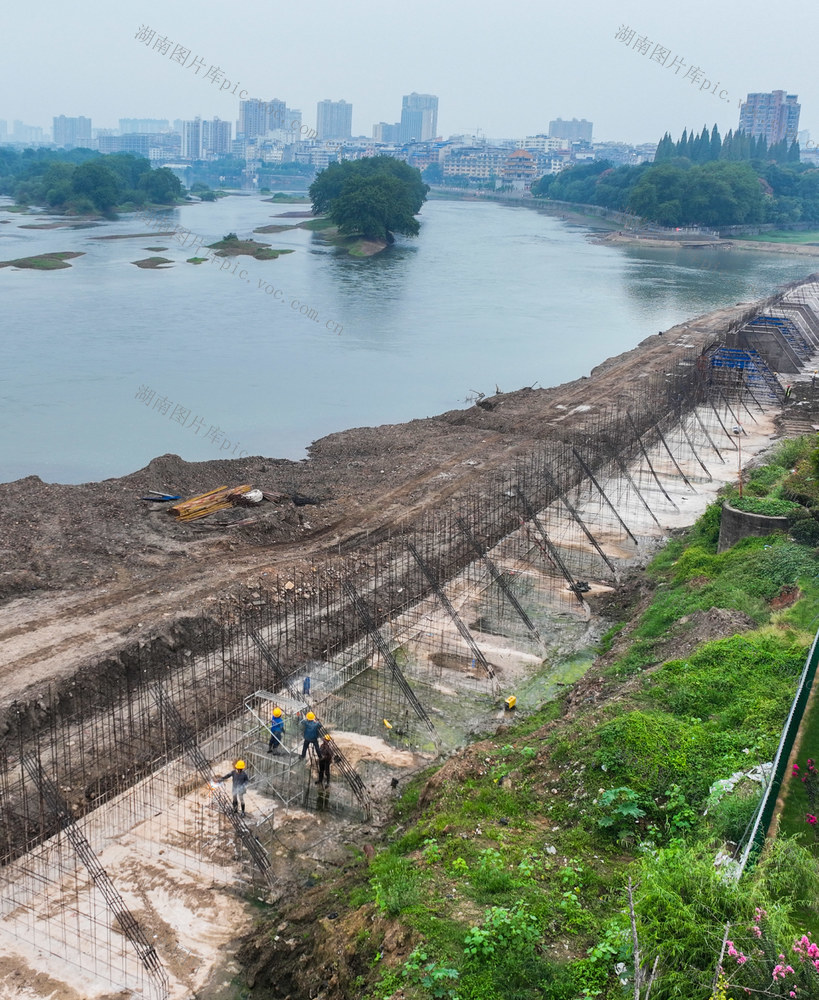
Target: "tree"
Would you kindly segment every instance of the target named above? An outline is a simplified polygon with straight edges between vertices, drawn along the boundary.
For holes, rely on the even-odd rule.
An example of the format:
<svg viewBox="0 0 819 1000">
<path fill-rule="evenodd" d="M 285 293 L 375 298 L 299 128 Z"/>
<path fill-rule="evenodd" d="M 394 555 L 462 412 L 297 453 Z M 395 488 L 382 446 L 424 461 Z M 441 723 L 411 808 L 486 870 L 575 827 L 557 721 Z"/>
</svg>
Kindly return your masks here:
<svg viewBox="0 0 819 1000">
<path fill-rule="evenodd" d="M 715 161 L 720 158 L 722 143 L 716 123 L 713 126 L 710 138 L 710 144 L 709 161 Z"/>
<path fill-rule="evenodd" d="M 429 184 L 439 184 L 443 183 L 443 169 L 439 163 L 430 163 L 422 172 L 422 179 Z"/>
<path fill-rule="evenodd" d="M 72 193 L 77 196 L 87 198 L 95 208 L 104 213 L 110 212 L 118 204 L 122 188 L 121 182 L 115 173 L 102 162 L 98 160 L 84 163 L 77 167 L 71 178 Z"/>
<path fill-rule="evenodd" d="M 176 198 L 181 197 L 182 187 L 180 180 L 169 168 L 164 167 L 154 170 L 150 170 L 139 178 L 139 187 L 150 201 L 163 204 L 173 204 Z"/>
<path fill-rule="evenodd" d="M 344 234 L 359 234 L 367 238 L 391 241 L 395 232 L 414 237 L 420 231 L 419 223 L 414 217 L 420 210 L 429 189 L 418 170 L 399 160 L 382 156 L 332 164 L 318 175 L 310 187 L 309 192 L 315 214 L 327 214 Z"/>
</svg>

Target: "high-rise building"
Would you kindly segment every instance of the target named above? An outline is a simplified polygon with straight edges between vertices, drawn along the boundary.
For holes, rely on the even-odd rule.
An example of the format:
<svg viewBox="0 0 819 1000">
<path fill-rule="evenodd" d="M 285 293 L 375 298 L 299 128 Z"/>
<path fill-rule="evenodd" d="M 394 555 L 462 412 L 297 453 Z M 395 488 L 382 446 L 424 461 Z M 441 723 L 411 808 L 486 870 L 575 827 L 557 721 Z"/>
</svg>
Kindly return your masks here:
<svg viewBox="0 0 819 1000">
<path fill-rule="evenodd" d="M 56 146 L 65 148 L 80 147 L 91 148 L 92 138 L 92 132 L 91 119 L 82 116 L 78 117 L 68 117 L 62 115 L 53 118 L 53 141 Z"/>
<path fill-rule="evenodd" d="M 334 101 L 327 99 L 317 103 L 317 119 L 316 130 L 318 139 L 351 139 L 352 127 L 352 105 L 344 100 Z"/>
<path fill-rule="evenodd" d="M 384 122 L 381 122 L 373 125 L 373 131 L 372 136 L 374 140 L 385 143 L 396 144 L 400 142 L 400 134 L 401 128 L 400 123 L 389 124 Z"/>
<path fill-rule="evenodd" d="M 202 121 L 202 132 L 201 145 L 203 154 L 215 157 L 229 155 L 231 148 L 231 123 L 220 119 L 217 117 L 211 120 Z"/>
<path fill-rule="evenodd" d="M 302 134 L 302 113 L 300 109 L 296 109 L 286 108 L 285 123 L 281 126 L 285 131 L 293 134 L 294 139 L 298 140 Z"/>
<path fill-rule="evenodd" d="M 130 153 L 142 157 L 148 157 L 151 147 L 154 143 L 154 136 L 144 133 L 130 133 L 122 135 L 100 134 L 97 139 L 97 147 L 101 153 Z"/>
<path fill-rule="evenodd" d="M 433 95 L 413 93 L 402 98 L 402 106 L 399 141 L 403 143 L 414 141 L 427 141 L 437 137 L 437 127 L 438 97 Z"/>
<path fill-rule="evenodd" d="M 745 102 L 741 105 L 738 129 L 755 138 L 765 137 L 768 147 L 785 139 L 789 144 L 796 140 L 801 107 L 795 94 L 788 94 L 780 89 L 769 93 L 749 93 Z"/>
<path fill-rule="evenodd" d="M 553 138 L 566 139 L 573 141 L 577 141 L 592 142 L 593 123 L 584 119 L 579 120 L 574 118 L 570 121 L 565 121 L 560 118 L 549 122 L 549 136 Z"/>
<path fill-rule="evenodd" d="M 240 102 L 239 133 L 244 139 L 250 139 L 265 135 L 270 131 L 288 128 L 287 115 L 287 109 L 284 101 L 277 99 L 268 101 L 252 98 Z"/>
<path fill-rule="evenodd" d="M 45 141 L 44 135 L 42 127 L 27 125 L 19 120 L 14 120 L 11 136 L 11 141 L 15 143 L 33 143 L 38 144 Z"/>
<path fill-rule="evenodd" d="M 194 120 L 186 120 L 182 121 L 181 138 L 181 157 L 184 159 L 193 160 L 202 159 L 202 123 L 201 119 L 198 115 Z"/>
<path fill-rule="evenodd" d="M 165 119 L 133 118 L 123 118 L 119 120 L 119 129 L 121 134 L 137 134 L 160 133 L 169 129 L 169 121 Z"/>
</svg>

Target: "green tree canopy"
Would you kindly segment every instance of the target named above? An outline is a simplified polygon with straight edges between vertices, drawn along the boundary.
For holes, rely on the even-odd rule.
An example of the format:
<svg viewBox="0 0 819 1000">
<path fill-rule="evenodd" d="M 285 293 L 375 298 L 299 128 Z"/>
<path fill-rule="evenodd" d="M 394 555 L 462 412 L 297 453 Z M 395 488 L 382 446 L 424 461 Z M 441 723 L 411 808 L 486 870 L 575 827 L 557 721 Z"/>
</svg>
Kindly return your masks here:
<svg viewBox="0 0 819 1000">
<path fill-rule="evenodd" d="M 380 156 L 331 164 L 315 178 L 308 191 L 316 214 L 328 214 L 343 234 L 359 234 L 367 238 L 391 240 L 396 232 L 411 236 L 417 235 L 420 228 L 415 216 L 422 206 L 429 188 L 424 182 L 419 171 L 402 161 L 390 157 Z"/>
</svg>

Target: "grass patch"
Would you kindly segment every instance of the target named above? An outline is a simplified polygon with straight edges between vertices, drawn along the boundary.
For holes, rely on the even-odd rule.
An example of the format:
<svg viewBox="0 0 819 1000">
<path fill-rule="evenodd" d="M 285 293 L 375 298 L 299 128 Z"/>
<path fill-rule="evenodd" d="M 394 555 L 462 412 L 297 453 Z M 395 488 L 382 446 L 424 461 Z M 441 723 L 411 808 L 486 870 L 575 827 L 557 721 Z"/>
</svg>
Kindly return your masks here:
<svg viewBox="0 0 819 1000">
<path fill-rule="evenodd" d="M 277 192 L 270 197 L 262 200 L 279 204 L 293 204 L 310 203 L 310 198 L 306 194 L 300 195 L 286 194 L 282 192 Z"/>
<path fill-rule="evenodd" d="M 334 223 L 329 218 L 324 217 L 320 218 L 308 220 L 298 224 L 298 228 L 302 228 L 311 231 L 323 231 L 334 227 Z"/>
<path fill-rule="evenodd" d="M 173 261 L 167 258 L 155 256 L 132 262 L 134 265 L 143 269 L 161 269 L 166 265 L 173 264 Z"/>
<path fill-rule="evenodd" d="M 731 239 L 752 242 L 788 243 L 797 244 L 819 244 L 819 230 L 800 231 L 778 230 L 773 230 L 768 232 L 752 236 L 732 236 Z"/>
<path fill-rule="evenodd" d="M 22 269 L 47 270 L 54 270 L 67 268 L 72 266 L 65 261 L 84 255 L 82 252 L 54 252 L 6 261 L 0 261 L 0 267 L 16 267 Z"/>
<path fill-rule="evenodd" d="M 762 497 L 745 495 L 741 498 L 732 499 L 731 506 L 738 510 L 759 515 L 774 517 L 786 517 L 803 508 L 800 504 L 790 501 L 768 496 Z"/>
<path fill-rule="evenodd" d="M 259 260 L 269 260 L 274 259 L 283 254 L 295 252 L 291 250 L 276 250 L 266 244 L 251 239 L 243 240 L 230 236 L 207 246 L 208 248 L 215 251 L 215 255 L 221 257 L 230 257 L 242 255 L 247 255 Z"/>
<path fill-rule="evenodd" d="M 782 534 L 760 538 L 745 538 L 723 554 L 709 552 L 710 546 L 694 545 L 685 548 L 683 542 L 672 543 L 650 566 L 648 571 L 659 587 L 651 605 L 643 614 L 634 632 L 636 640 L 651 640 L 663 636 L 673 624 L 686 615 L 716 607 L 741 611 L 761 625 L 770 619 L 771 611 L 768 602 L 778 594 L 783 586 L 796 584 L 801 578 L 814 576 L 819 569 L 819 563 L 813 551 L 789 541 Z"/>
</svg>

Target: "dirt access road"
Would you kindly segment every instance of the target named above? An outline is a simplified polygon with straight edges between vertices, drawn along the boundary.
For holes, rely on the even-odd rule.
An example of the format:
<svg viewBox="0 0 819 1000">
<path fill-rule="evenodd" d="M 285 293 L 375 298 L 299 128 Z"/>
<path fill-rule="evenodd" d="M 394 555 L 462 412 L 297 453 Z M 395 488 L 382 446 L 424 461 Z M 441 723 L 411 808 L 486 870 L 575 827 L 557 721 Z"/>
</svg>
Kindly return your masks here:
<svg viewBox="0 0 819 1000">
<path fill-rule="evenodd" d="M 602 408 L 626 408 L 644 392 L 645 376 L 670 370 L 679 356 L 706 348 L 751 305 L 746 304 L 702 316 L 642 342 L 636 349 L 600 364 L 588 377 L 550 389 L 524 389 L 495 395 L 465 409 L 406 424 L 348 430 L 318 440 L 302 463 L 261 458 L 190 463 L 168 454 L 129 476 L 81 485 L 45 484 L 36 475 L 0 487 L 0 707 L 36 696 L 50 682 L 73 673 L 83 663 L 110 653 L 134 639 L 168 631 L 176 619 L 194 614 L 232 588 L 306 568 L 332 554 L 365 548 L 370 532 L 409 521 L 458 492 L 480 489 L 481 476 L 548 438 L 593 421 Z M 162 505 L 139 500 L 150 489 L 188 496 L 243 482 L 284 497 L 255 509 L 237 508 L 194 522 L 178 524 Z M 318 504 L 295 505 L 293 497 L 321 500 Z"/>
</svg>

